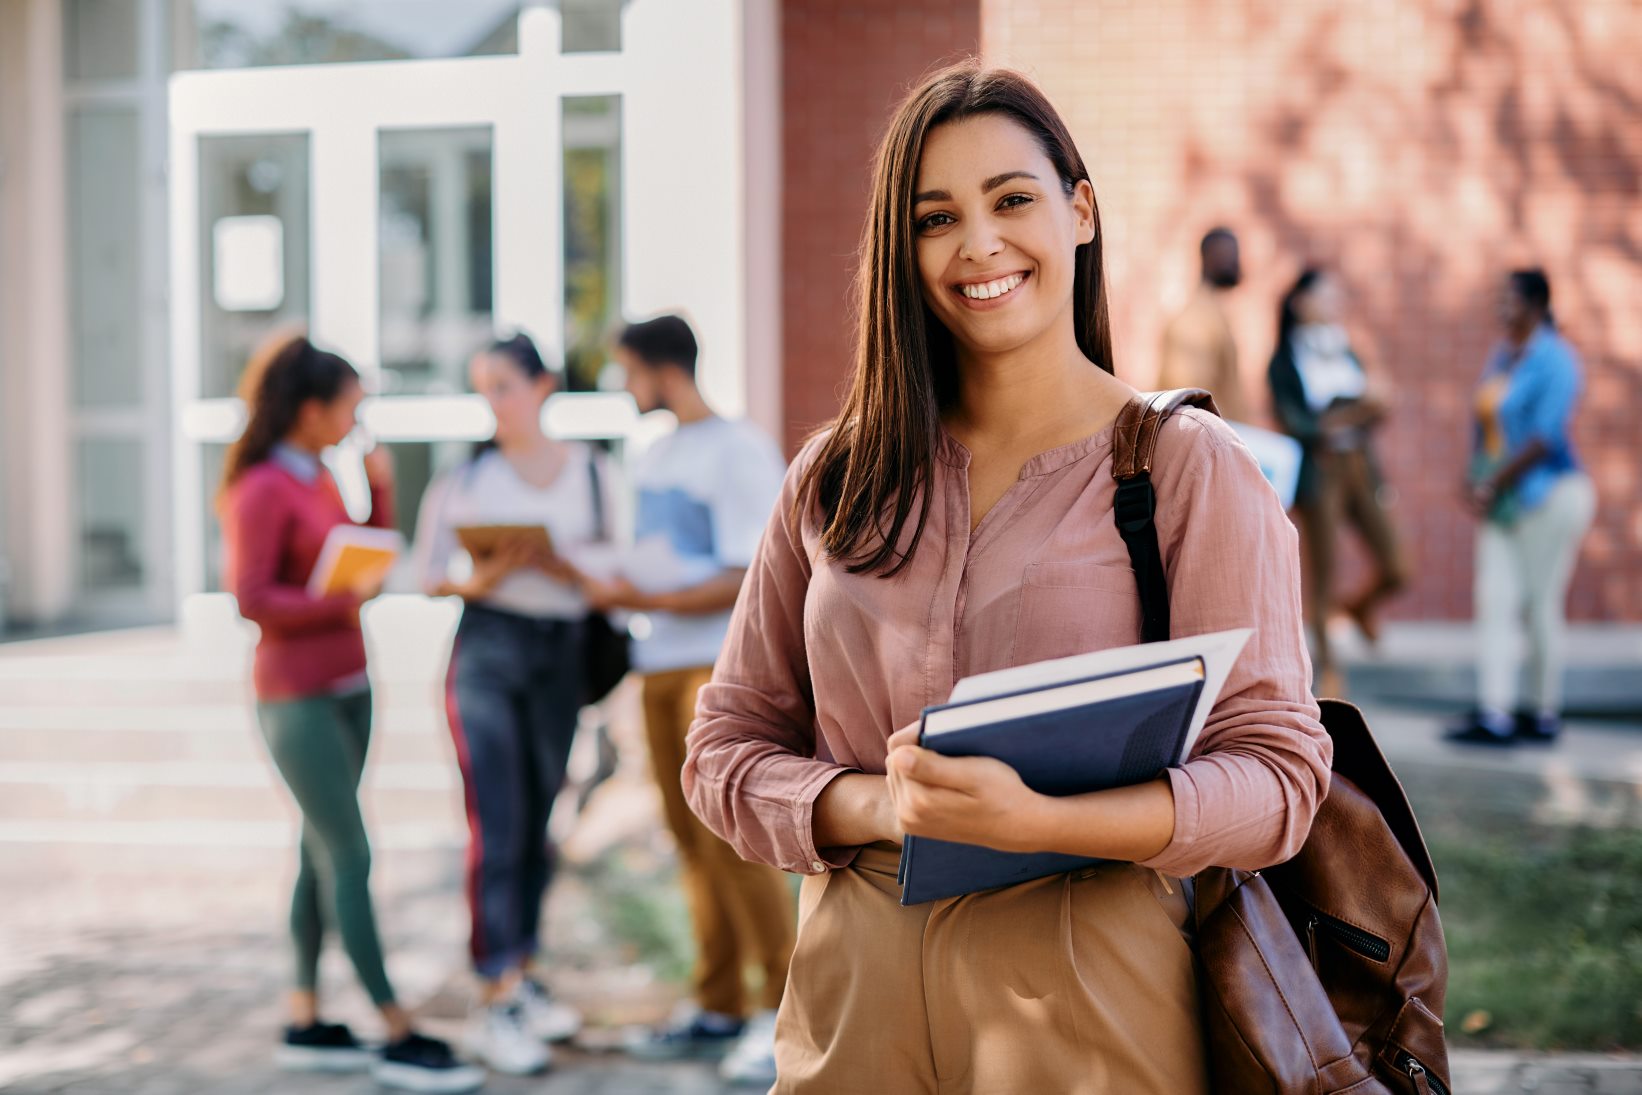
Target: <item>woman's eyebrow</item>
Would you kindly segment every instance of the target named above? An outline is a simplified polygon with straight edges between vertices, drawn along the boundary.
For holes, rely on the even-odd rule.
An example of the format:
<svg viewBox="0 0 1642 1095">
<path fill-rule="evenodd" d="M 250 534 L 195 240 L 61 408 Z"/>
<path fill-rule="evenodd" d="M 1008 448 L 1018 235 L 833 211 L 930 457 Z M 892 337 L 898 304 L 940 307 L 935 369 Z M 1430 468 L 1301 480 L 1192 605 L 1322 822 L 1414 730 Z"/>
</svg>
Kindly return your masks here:
<svg viewBox="0 0 1642 1095">
<path fill-rule="evenodd" d="M 1023 178 L 1038 181 L 1038 176 L 1022 169 L 999 174 L 986 179 L 981 186 L 981 193 L 987 193 L 1009 181 L 1019 178 Z M 929 201 L 951 201 L 951 193 L 945 190 L 936 189 L 916 193 L 913 200 L 914 205 Z"/>
<path fill-rule="evenodd" d="M 1015 170 L 990 177 L 982 185 L 982 193 L 987 193 L 1011 180 L 1019 178 L 1027 178 L 1038 182 L 1038 177 L 1030 172 L 1022 170 Z"/>
</svg>

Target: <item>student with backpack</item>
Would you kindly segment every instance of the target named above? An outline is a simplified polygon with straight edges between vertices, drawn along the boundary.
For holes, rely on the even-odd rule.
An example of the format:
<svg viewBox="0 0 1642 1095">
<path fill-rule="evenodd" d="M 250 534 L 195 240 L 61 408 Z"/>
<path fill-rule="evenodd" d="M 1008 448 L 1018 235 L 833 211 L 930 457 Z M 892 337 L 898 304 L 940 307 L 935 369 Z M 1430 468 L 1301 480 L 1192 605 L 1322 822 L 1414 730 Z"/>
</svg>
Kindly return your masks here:
<svg viewBox="0 0 1642 1095">
<path fill-rule="evenodd" d="M 1254 628 L 1188 762 L 1140 785 L 1052 800 L 1028 789 L 1010 767 L 984 758 L 945 758 L 916 746 L 919 710 L 944 701 L 959 677 L 1142 640 L 1142 615 L 1128 548 L 1115 522 L 1114 449 L 1134 442 L 1117 421 L 1136 393 L 1114 377 L 1097 207 L 1087 169 L 1056 111 L 1025 77 L 969 64 L 939 72 L 902 103 L 880 148 L 863 242 L 855 381 L 841 415 L 795 461 L 747 577 L 722 658 L 701 697 L 682 780 L 692 808 L 744 856 L 802 874 L 800 933 L 776 1030 L 777 1092 L 958 1089 L 993 1092 L 1208 1092 L 1210 1083 L 1184 878 L 1213 865 L 1263 869 L 1300 849 L 1329 781 L 1330 745 L 1309 692 L 1295 533 L 1252 457 L 1213 414 L 1184 409 L 1155 432 L 1156 525 L 1176 635 Z M 897 847 L 907 833 L 1013 850 L 1057 851 L 1113 861 L 1095 869 L 912 907 L 898 904 Z"/>
<path fill-rule="evenodd" d="M 495 434 L 466 462 L 434 481 L 424 497 L 418 523 L 414 567 L 426 594 L 461 597 L 463 606 L 447 673 L 446 710 L 464 785 L 470 832 L 466 889 L 472 920 L 470 951 L 481 989 L 463 1041 L 468 1053 L 500 1073 L 523 1075 L 546 1069 L 552 1059 L 547 1043 L 572 1038 L 581 1024 L 580 1014 L 553 996 L 536 968 L 542 903 L 554 873 L 555 853 L 546 835 L 549 816 L 561 788 L 585 690 L 582 655 L 589 610 L 570 560 L 609 540 L 619 495 L 604 457 L 586 443 L 553 440 L 542 431 L 542 411 L 557 382 L 531 340 L 522 334 L 495 343 L 472 358 L 469 379 L 495 415 Z M 509 541 L 474 559 L 460 549 L 458 529 L 497 525 L 544 527 L 551 538 L 547 549 Z"/>
</svg>

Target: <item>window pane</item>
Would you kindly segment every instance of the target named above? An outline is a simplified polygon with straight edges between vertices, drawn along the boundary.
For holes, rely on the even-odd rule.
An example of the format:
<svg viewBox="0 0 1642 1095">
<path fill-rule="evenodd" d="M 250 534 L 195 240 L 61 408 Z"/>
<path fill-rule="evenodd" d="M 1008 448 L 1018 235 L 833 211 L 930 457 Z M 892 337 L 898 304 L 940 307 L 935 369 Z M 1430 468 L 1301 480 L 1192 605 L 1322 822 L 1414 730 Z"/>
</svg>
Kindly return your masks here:
<svg viewBox="0 0 1642 1095">
<path fill-rule="evenodd" d="M 206 69 L 467 56 L 517 51 L 516 29 L 520 0 L 292 0 L 278 4 L 262 0 L 194 0 L 198 62 Z"/>
<path fill-rule="evenodd" d="M 104 591 L 140 587 L 144 579 L 143 454 L 141 441 L 118 439 L 85 439 L 78 444 L 78 469 L 80 508 L 81 585 L 85 591 Z"/>
<path fill-rule="evenodd" d="M 136 75 L 138 68 L 138 21 L 142 5 L 136 0 L 68 0 L 64 8 L 65 76 L 71 80 L 129 79 Z"/>
<path fill-rule="evenodd" d="M 595 390 L 599 372 L 605 362 L 609 329 L 622 317 L 619 289 L 621 283 L 619 202 L 620 182 L 620 96 L 565 98 L 563 126 L 565 149 L 564 166 L 565 331 L 567 386 L 570 390 Z"/>
<path fill-rule="evenodd" d="M 208 443 L 201 446 L 202 495 L 200 502 L 205 518 L 203 524 L 205 543 L 204 555 L 205 575 L 203 590 L 207 592 L 218 592 L 223 590 L 224 551 L 222 531 L 216 508 L 216 499 L 222 473 L 226 463 L 227 444 Z"/>
<path fill-rule="evenodd" d="M 608 51 L 619 51 L 621 47 L 621 11 L 623 0 L 561 0 L 561 50 L 566 53 Z"/>
<path fill-rule="evenodd" d="M 74 362 L 74 385 L 77 404 L 88 407 L 135 404 L 142 399 L 139 336 L 139 129 L 136 111 L 122 108 L 74 109 L 69 118 L 69 160 L 70 300 Z"/>
<path fill-rule="evenodd" d="M 252 350 L 275 330 L 306 322 L 309 312 L 309 148 L 306 134 L 200 138 L 201 394 L 208 399 L 231 396 Z"/>
<path fill-rule="evenodd" d="M 493 259 L 491 130 L 487 127 L 444 130 L 384 131 L 380 136 L 380 347 L 384 393 L 450 393 L 466 391 L 465 366 L 469 357 L 492 338 L 492 279 Z"/>
</svg>

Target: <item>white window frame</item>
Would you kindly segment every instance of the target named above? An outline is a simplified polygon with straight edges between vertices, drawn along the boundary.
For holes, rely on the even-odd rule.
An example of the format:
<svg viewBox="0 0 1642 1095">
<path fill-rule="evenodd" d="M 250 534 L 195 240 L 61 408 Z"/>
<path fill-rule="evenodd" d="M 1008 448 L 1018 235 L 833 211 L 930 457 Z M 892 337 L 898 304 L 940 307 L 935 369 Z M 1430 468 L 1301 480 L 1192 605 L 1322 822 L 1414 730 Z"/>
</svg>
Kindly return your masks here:
<svg viewBox="0 0 1642 1095">
<path fill-rule="evenodd" d="M 742 35 L 742 5 L 736 0 L 629 0 L 623 7 L 621 52 L 561 54 L 558 8 L 532 6 L 520 12 L 517 55 L 178 73 L 170 84 L 170 222 L 175 586 L 180 598 L 204 589 L 203 444 L 233 440 L 244 415 L 236 400 L 201 398 L 199 138 L 304 132 L 310 141 L 310 335 L 354 361 L 371 387 L 378 374 L 378 134 L 382 129 L 487 126 L 493 131 L 494 321 L 498 330 L 524 329 L 556 352 L 563 342 L 562 99 L 616 94 L 622 101 L 622 306 L 630 317 L 677 309 L 689 316 L 702 342 L 701 384 L 722 412 L 738 416 L 748 410 Z M 473 396 L 389 396 L 370 400 L 363 412 L 368 428 L 388 441 L 462 440 L 484 435 L 489 411 Z M 640 429 L 626 396 L 559 396 L 546 412 L 549 428 L 562 435 L 613 436 Z"/>
</svg>

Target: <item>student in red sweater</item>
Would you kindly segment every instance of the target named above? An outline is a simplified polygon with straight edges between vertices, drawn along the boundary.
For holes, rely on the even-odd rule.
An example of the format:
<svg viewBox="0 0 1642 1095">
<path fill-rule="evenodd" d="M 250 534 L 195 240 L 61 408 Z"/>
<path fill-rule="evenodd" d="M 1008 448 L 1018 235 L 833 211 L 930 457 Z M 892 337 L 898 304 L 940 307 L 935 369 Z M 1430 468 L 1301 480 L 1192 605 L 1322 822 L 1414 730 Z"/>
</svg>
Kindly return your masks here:
<svg viewBox="0 0 1642 1095">
<path fill-rule="evenodd" d="M 357 795 L 370 735 L 372 705 L 359 612 L 366 598 L 351 594 L 317 598 L 307 594 L 307 582 L 331 528 L 350 521 L 335 483 L 319 456 L 351 433 L 363 394 L 357 372 L 342 357 L 319 350 L 303 336 L 289 336 L 266 345 L 249 364 L 240 388 L 248 412 L 244 433 L 228 451 L 219 502 L 228 554 L 228 584 L 243 616 L 261 627 L 254 668 L 258 719 L 271 756 L 302 812 L 303 825 L 290 919 L 296 959 L 290 1023 L 278 1052 L 281 1063 L 294 1068 L 329 1071 L 368 1066 L 385 1086 L 428 1092 L 470 1091 L 483 1084 L 483 1072 L 456 1060 L 446 1043 L 415 1033 L 388 980 L 368 887 L 370 852 Z M 389 1040 L 378 1054 L 368 1053 L 345 1026 L 320 1022 L 316 989 L 319 956 L 327 921 L 337 927 L 358 977 L 383 1016 Z M 392 525 L 393 471 L 380 447 L 365 458 L 372 498 L 371 525 Z"/>
</svg>

